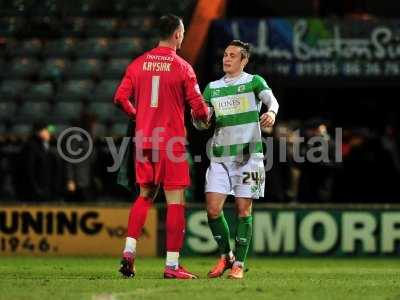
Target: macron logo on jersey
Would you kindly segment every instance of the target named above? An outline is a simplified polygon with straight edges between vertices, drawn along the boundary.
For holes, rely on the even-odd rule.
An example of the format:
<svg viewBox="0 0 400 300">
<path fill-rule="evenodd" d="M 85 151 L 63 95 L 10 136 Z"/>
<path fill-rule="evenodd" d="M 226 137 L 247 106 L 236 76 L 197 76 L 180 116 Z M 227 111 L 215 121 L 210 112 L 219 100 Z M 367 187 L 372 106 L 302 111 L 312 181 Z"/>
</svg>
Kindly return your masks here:
<svg viewBox="0 0 400 300">
<path fill-rule="evenodd" d="M 155 71 L 160 72 L 158 71 L 165 72 L 169 72 L 171 71 L 170 66 L 171 68 L 171 63 L 159 62 L 153 62 L 145 61 L 143 64 L 143 71 Z"/>
</svg>

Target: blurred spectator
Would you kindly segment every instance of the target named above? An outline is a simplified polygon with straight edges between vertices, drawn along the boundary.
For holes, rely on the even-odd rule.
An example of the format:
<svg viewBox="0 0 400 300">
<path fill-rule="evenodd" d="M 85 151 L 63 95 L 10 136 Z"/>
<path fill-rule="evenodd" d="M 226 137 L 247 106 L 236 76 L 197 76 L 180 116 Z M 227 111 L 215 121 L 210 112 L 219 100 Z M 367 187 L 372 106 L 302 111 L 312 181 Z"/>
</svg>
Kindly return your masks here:
<svg viewBox="0 0 400 300">
<path fill-rule="evenodd" d="M 8 198 L 14 196 L 15 192 L 12 183 L 12 171 L 13 173 L 11 154 L 13 150 L 11 143 L 6 140 L 6 136 L 4 132 L 0 129 L 0 196 Z"/>
<path fill-rule="evenodd" d="M 23 148 L 20 154 L 19 164 L 17 172 L 17 179 L 16 184 L 18 195 L 21 201 L 52 201 L 57 200 L 59 189 L 58 183 L 61 176 L 59 161 L 55 154 L 51 151 L 50 146 L 52 128 L 47 123 L 41 122 L 36 122 L 33 127 L 33 133 L 31 137 Z"/>
<path fill-rule="evenodd" d="M 317 0 L 313 0 L 312 3 L 313 11 L 313 15 L 316 17 L 342 17 L 344 13 L 343 1 Z"/>
<path fill-rule="evenodd" d="M 344 134 L 343 168 L 336 178 L 334 201 L 339 202 L 357 202 L 361 203 L 370 202 L 376 203 L 383 202 L 393 202 L 398 201 L 399 192 L 397 187 L 399 176 L 397 172 L 395 160 L 396 160 L 395 145 L 392 134 L 389 129 L 382 138 L 379 138 L 368 129 L 362 128 L 353 128 Z"/>
<path fill-rule="evenodd" d="M 327 130 L 327 125 L 322 120 L 316 119 L 311 119 L 305 123 L 303 132 L 304 142 L 300 145 L 301 157 L 305 157 L 305 162 L 297 164 L 300 170 L 299 188 L 298 201 L 306 203 L 312 202 L 321 203 L 325 203 L 331 201 L 332 197 L 332 192 L 334 180 L 334 176 L 337 165 L 334 161 L 334 144 Z M 324 161 L 312 162 L 306 155 L 308 151 L 312 151 L 313 153 L 317 153 L 317 156 L 321 155 L 328 154 L 329 161 Z M 320 142 L 309 144 L 310 140 L 317 137 L 322 141 Z M 328 148 L 326 150 L 326 144 Z"/>
<path fill-rule="evenodd" d="M 312 4 L 313 14 L 316 17 L 348 17 L 352 19 L 359 20 L 370 20 L 375 18 L 374 16 L 368 13 L 368 1 L 364 0 L 338 0 L 334 1 L 328 0 L 312 0 Z"/>
<path fill-rule="evenodd" d="M 375 19 L 375 17 L 368 12 L 368 8 L 367 1 L 365 0 L 350 0 L 352 1 L 347 1 L 345 2 L 345 6 L 346 16 L 352 19 L 356 20 L 367 21 Z"/>
<path fill-rule="evenodd" d="M 395 202 L 399 201 L 400 194 L 400 190 L 398 186 L 398 181 L 400 177 L 400 152 L 398 135 L 397 128 L 391 124 L 387 124 L 384 129 L 384 133 L 380 140 L 382 149 L 382 153 L 380 159 L 382 163 L 381 168 L 385 176 L 379 176 L 384 178 L 384 184 L 383 186 L 386 192 L 386 197 L 388 201 Z"/>
<path fill-rule="evenodd" d="M 272 161 L 272 168 L 266 171 L 265 186 L 266 184 L 265 193 L 265 199 L 269 202 L 292 202 L 296 200 L 297 196 L 297 190 L 298 170 L 295 166 L 293 160 L 293 152 L 291 151 L 293 148 L 293 132 L 287 124 L 281 123 L 273 128 L 269 128 L 263 129 L 264 134 L 264 138 L 273 138 L 272 149 L 272 156 L 268 156 L 267 157 L 267 161 L 271 157 Z M 281 147 L 281 143 L 286 143 L 285 147 Z"/>
<path fill-rule="evenodd" d="M 84 202 L 95 201 L 94 184 L 94 163 L 96 159 L 96 152 L 94 146 L 93 150 L 87 159 L 83 160 L 82 162 L 74 163 L 66 162 L 66 179 L 67 201 L 72 202 Z M 73 149 L 81 149 L 83 153 L 88 153 L 90 145 L 93 141 L 93 134 L 97 123 L 96 119 L 93 115 L 84 113 L 76 127 L 80 127 L 90 134 L 91 141 L 88 141 L 84 135 L 80 140 L 74 140 L 75 144 L 71 145 Z"/>
<path fill-rule="evenodd" d="M 381 141 L 383 148 L 387 153 L 389 157 L 389 159 L 393 162 L 391 163 L 392 167 L 392 172 L 396 174 L 398 176 L 400 176 L 400 152 L 398 136 L 397 128 L 395 128 L 395 126 L 389 124 L 385 126 L 384 134 L 381 139 Z"/>
<path fill-rule="evenodd" d="M 357 202 L 361 200 L 362 202 L 371 201 L 371 195 L 374 194 L 374 185 L 371 179 L 371 174 L 365 171 L 367 165 L 369 170 L 374 170 L 374 154 L 369 151 L 369 140 L 371 139 L 371 135 L 368 129 L 364 128 L 353 128 L 353 129 L 345 131 L 343 135 L 344 140 L 343 145 L 343 167 L 336 178 L 335 185 L 335 194 L 334 198 L 339 202 Z"/>
</svg>

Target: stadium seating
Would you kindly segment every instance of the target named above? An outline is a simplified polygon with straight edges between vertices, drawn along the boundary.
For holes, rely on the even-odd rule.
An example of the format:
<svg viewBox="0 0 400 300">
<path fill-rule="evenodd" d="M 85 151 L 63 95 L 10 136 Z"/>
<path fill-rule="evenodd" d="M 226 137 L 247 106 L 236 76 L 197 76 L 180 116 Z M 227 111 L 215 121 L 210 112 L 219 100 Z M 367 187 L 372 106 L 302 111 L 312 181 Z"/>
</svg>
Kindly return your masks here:
<svg viewBox="0 0 400 300">
<path fill-rule="evenodd" d="M 89 80 L 70 80 L 65 83 L 60 91 L 56 96 L 57 101 L 70 101 L 79 102 L 79 101 L 88 99 L 92 94 L 94 86 L 93 82 Z"/>
<path fill-rule="evenodd" d="M 100 83 L 97 86 L 94 93 L 94 99 L 97 101 L 111 101 L 115 92 L 116 89 L 119 83 L 119 81 L 109 80 L 105 80 Z"/>
<path fill-rule="evenodd" d="M 64 77 L 67 61 L 61 58 L 57 59 L 53 58 L 44 62 L 41 69 L 39 73 L 39 78 L 42 80 L 50 80 L 57 81 L 61 80 Z"/>
<path fill-rule="evenodd" d="M 19 110 L 19 112 L 18 116 L 22 118 L 23 119 L 36 121 L 37 120 L 44 120 L 48 119 L 50 110 L 50 104 L 47 102 L 39 102 L 27 101 L 22 104 L 22 105 Z"/>
<path fill-rule="evenodd" d="M 43 16 L 64 14 L 70 16 L 77 16 L 108 12 L 113 9 L 113 4 L 112 2 L 97 0 L 81 0 L 67 1 L 49 0 L 45 1 L 31 0 L 9 0 L 0 2 L 0 11 L 2 15 L 16 15 Z"/>
<path fill-rule="evenodd" d="M 89 105 L 89 111 L 94 114 L 98 117 L 100 121 L 113 120 L 115 116 L 115 112 L 116 108 L 109 104 L 111 103 L 97 102 L 91 102 Z"/>
<path fill-rule="evenodd" d="M 5 15 L 21 15 L 19 16 L 28 15 L 44 15 L 55 12 L 55 8 L 52 9 L 52 4 L 56 1 L 46 1 L 24 0 L 19 1 L 15 0 L 11 0 L 9 1 L 2 1 L 1 6 L 1 13 Z"/>
<path fill-rule="evenodd" d="M 104 71 L 102 74 L 102 78 L 105 79 L 120 79 L 124 73 L 126 68 L 131 61 L 131 59 L 111 59 L 105 67 Z"/>
<path fill-rule="evenodd" d="M 29 135 L 32 131 L 32 125 L 23 123 L 17 123 L 13 125 L 11 131 L 15 134 L 20 137 L 25 137 Z"/>
<path fill-rule="evenodd" d="M 28 56 L 36 56 L 40 54 L 42 49 L 42 42 L 37 38 L 31 38 L 33 39 L 29 39 L 18 42 L 13 51 L 13 54 L 17 56 L 27 57 Z"/>
<path fill-rule="evenodd" d="M 82 110 L 82 103 L 64 102 L 56 102 L 55 105 L 54 109 L 51 116 L 57 120 L 64 120 L 66 121 L 79 118 Z"/>
<path fill-rule="evenodd" d="M 2 120 L 8 118 L 9 118 L 15 114 L 16 108 L 16 104 L 12 102 L 0 102 L 0 117 Z"/>
<path fill-rule="evenodd" d="M 132 59 L 143 52 L 144 48 L 144 43 L 143 39 L 136 37 L 134 38 L 123 38 L 117 39 L 111 43 L 110 48 L 110 52 L 114 58 L 130 58 Z"/>
<path fill-rule="evenodd" d="M 11 131 L 24 133 L 22 122 L 28 124 L 25 129 L 29 128 L 34 121 L 43 118 L 66 127 L 66 121 L 78 118 L 81 112 L 88 110 L 98 115 L 102 134 L 107 131 L 101 121 L 107 121 L 111 128 L 125 130 L 127 118 L 123 112 L 114 108 L 111 101 L 116 88 L 127 66 L 135 57 L 156 44 L 156 37 L 154 26 L 157 16 L 161 13 L 175 12 L 179 15 L 192 0 L 155 1 L 141 0 L 120 0 L 114 1 L 88 0 L 61 1 L 57 0 L 0 0 L 0 69 L 5 71 L 0 74 L 0 117 L 11 121 Z M 118 126 L 113 126 L 113 122 L 120 122 Z"/>
<path fill-rule="evenodd" d="M 63 13 L 69 16 L 81 16 L 100 15 L 109 14 L 114 12 L 114 1 L 90 0 L 76 0 L 74 1 L 62 1 L 62 5 Z M 58 7 L 61 8 L 61 5 Z"/>
<path fill-rule="evenodd" d="M 4 58 L 3 60 L 0 56 L 0 70 L 6 70 L 6 64 L 4 60 Z M 3 76 L 4 78 L 4 74 L 3 74 L 1 75 L 0 76 L 0 81 Z"/>
<path fill-rule="evenodd" d="M 0 85 L 0 101 L 13 101 L 17 99 L 19 97 L 23 95 L 26 89 L 29 85 L 30 84 L 26 81 L 22 80 L 4 80 Z"/>
<path fill-rule="evenodd" d="M 145 0 L 121 0 L 115 1 L 93 0 L 77 0 L 71 1 L 49 0 L 44 1 L 38 0 L 4 0 L 0 2 L 0 16 L 52 16 L 56 15 L 67 16 L 108 16 L 112 15 L 117 16 L 131 16 L 159 14 L 162 12 L 169 13 L 182 14 L 185 10 L 194 0 L 171 0 L 167 1 L 161 0 L 155 0 L 151 1 Z"/>
<path fill-rule="evenodd" d="M 79 57 L 84 58 L 103 58 L 107 56 L 109 52 L 109 39 L 105 38 L 89 38 L 87 39 L 82 40 L 76 44 L 75 54 Z"/>
<path fill-rule="evenodd" d="M 126 135 L 127 130 L 128 120 L 124 121 L 126 122 L 122 122 L 114 123 L 110 131 L 110 135 L 116 137 L 121 137 Z"/>
<path fill-rule="evenodd" d="M 18 25 L 18 23 L 17 23 L 19 19 L 14 17 L 15 18 L 0 18 L 0 36 L 7 37 L 11 37 L 13 36 Z"/>
<path fill-rule="evenodd" d="M 88 23 L 86 33 L 88 36 L 95 37 L 112 36 L 116 34 L 117 26 L 118 24 L 117 19 L 101 18 L 102 19 L 92 20 L 92 21 Z"/>
<path fill-rule="evenodd" d="M 139 17 L 131 18 L 127 20 L 123 20 L 120 25 L 120 27 L 117 32 L 118 37 L 129 37 L 136 36 L 149 37 L 153 35 L 154 35 L 154 27 L 155 19 L 152 17 L 142 16 L 144 17 Z"/>
<path fill-rule="evenodd" d="M 134 2 L 127 0 L 124 0 L 120 1 L 116 1 L 115 9 L 117 14 L 121 14 L 127 16 L 127 15 L 134 16 L 146 15 L 146 12 L 147 14 L 150 9 L 150 11 L 154 11 L 154 7 L 153 2 L 148 1 L 144 0 L 138 0 Z"/>
<path fill-rule="evenodd" d="M 87 27 L 87 22 L 86 18 L 82 17 L 73 17 L 69 18 L 66 18 L 63 23 L 62 34 L 66 37 L 81 37 L 85 35 L 86 25 Z"/>
<path fill-rule="evenodd" d="M 8 74 L 8 78 L 13 79 L 29 79 L 35 76 L 38 72 L 40 67 L 40 63 L 35 59 L 24 57 L 22 58 L 17 58 L 10 63 Z"/>
<path fill-rule="evenodd" d="M 96 119 L 93 134 L 100 143 L 96 143 L 98 153 L 104 151 L 102 141 L 103 136 L 121 137 L 125 135 L 128 119 L 126 115 L 111 103 L 115 90 L 129 63 L 140 54 L 156 45 L 157 37 L 154 25 L 160 15 L 169 12 L 182 15 L 181 7 L 196 0 L 133 0 L 117 0 L 113 1 L 95 0 L 75 0 L 71 1 L 53 0 L 0 0 L 0 71 L 0 127 L 1 145 L 13 143 L 20 148 L 32 132 L 32 125 L 37 121 L 46 121 L 55 126 L 55 137 L 72 125 L 77 125 L 83 113 L 92 113 Z M 108 187 L 112 181 L 107 177 L 100 183 L 106 187 L 102 192 L 114 190 Z M 3 196 L 0 179 L 0 201 Z M 12 156 L 3 158 L 12 160 Z"/>
<path fill-rule="evenodd" d="M 70 68 L 67 69 L 66 73 L 66 77 L 70 79 L 80 79 L 91 78 L 99 76 L 99 74 L 102 68 L 102 62 L 96 59 L 79 59 L 72 64 L 71 64 Z"/>
<path fill-rule="evenodd" d="M 6 126 L 4 124 L 0 123 L 0 137 L 5 135 L 7 131 L 6 130 Z"/>
<path fill-rule="evenodd" d="M 36 83 L 32 85 L 31 86 L 27 92 L 25 96 L 25 97 L 31 101 L 47 101 L 51 100 L 54 95 L 53 87 L 52 86 L 51 82 L 47 81 L 43 81 L 43 82 Z"/>
<path fill-rule="evenodd" d="M 48 41 L 44 48 L 44 56 L 49 58 L 53 57 L 64 58 L 70 57 L 73 54 L 76 47 L 76 39 L 70 37 L 66 37 Z"/>
</svg>

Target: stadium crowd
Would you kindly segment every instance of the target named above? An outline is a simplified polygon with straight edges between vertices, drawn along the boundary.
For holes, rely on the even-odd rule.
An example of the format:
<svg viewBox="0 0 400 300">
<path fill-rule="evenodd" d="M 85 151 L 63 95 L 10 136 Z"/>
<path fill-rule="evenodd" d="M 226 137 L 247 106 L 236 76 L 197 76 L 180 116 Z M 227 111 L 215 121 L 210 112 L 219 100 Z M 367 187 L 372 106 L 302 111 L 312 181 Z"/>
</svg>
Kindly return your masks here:
<svg viewBox="0 0 400 300">
<path fill-rule="evenodd" d="M 335 161 L 335 133 L 324 120 L 314 118 L 303 122 L 294 120 L 279 120 L 275 129 L 271 132 L 264 132 L 264 138 L 273 137 L 271 148 L 272 169 L 266 172 L 266 191 L 264 201 L 284 203 L 292 202 L 309 203 L 361 203 L 398 202 L 400 194 L 397 183 L 400 176 L 399 129 L 393 124 L 387 124 L 380 133 L 365 127 L 343 128 L 341 149 L 342 161 Z M 2 134 L 0 138 L 0 200 L 38 201 L 92 202 L 98 200 L 106 201 L 117 198 L 130 201 L 129 192 L 116 184 L 117 173 L 107 173 L 107 167 L 113 166 L 113 158 L 104 138 L 94 137 L 94 151 L 88 159 L 78 164 L 70 164 L 62 159 L 57 150 L 55 128 L 43 122 L 38 122 L 33 125 L 31 137 L 17 138 L 11 134 Z M 307 141 L 314 136 L 321 136 L 329 142 L 329 161 L 311 162 L 306 159 L 302 162 L 295 159 L 296 143 L 300 146 L 298 155 L 304 158 L 308 147 Z M 200 151 L 192 151 L 193 155 L 202 154 L 202 162 L 192 164 L 192 193 L 188 201 L 203 202 L 204 167 L 208 164 L 205 148 Z M 81 121 L 74 124 L 86 129 L 93 134 L 98 122 L 93 115 L 84 115 Z M 115 136 L 118 146 L 123 136 Z M 297 143 L 303 137 L 305 142 Z M 286 147 L 280 146 L 284 142 Z M 195 129 L 191 128 L 193 134 Z"/>
</svg>

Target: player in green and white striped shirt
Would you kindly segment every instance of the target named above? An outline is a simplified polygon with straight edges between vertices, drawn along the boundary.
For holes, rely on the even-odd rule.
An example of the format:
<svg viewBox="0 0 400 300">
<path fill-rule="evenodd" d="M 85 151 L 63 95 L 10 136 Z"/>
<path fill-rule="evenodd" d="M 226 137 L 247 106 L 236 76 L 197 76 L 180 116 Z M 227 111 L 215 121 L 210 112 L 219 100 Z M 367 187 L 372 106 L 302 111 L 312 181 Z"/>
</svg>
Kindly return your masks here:
<svg viewBox="0 0 400 300">
<path fill-rule="evenodd" d="M 207 85 L 203 95 L 208 105 L 214 109 L 216 125 L 215 132 L 212 140 L 211 163 L 207 171 L 205 188 L 209 226 L 218 245 L 221 257 L 216 266 L 207 274 L 211 278 L 220 277 L 226 270 L 232 268 L 227 278 L 238 279 L 243 278 L 244 263 L 248 250 L 252 234 L 252 200 L 263 196 L 265 174 L 263 160 L 263 151 L 260 126 L 264 127 L 273 126 L 279 105 L 272 92 L 265 81 L 261 76 L 249 74 L 243 71 L 249 60 L 249 45 L 234 39 L 225 50 L 223 62 L 224 77 Z M 234 257 L 229 242 L 230 235 L 228 226 L 223 213 L 223 206 L 228 194 L 234 195 L 238 217 L 236 232 L 236 249 Z M 259 114 L 262 104 L 266 105 L 269 110 L 260 117 Z"/>
</svg>

